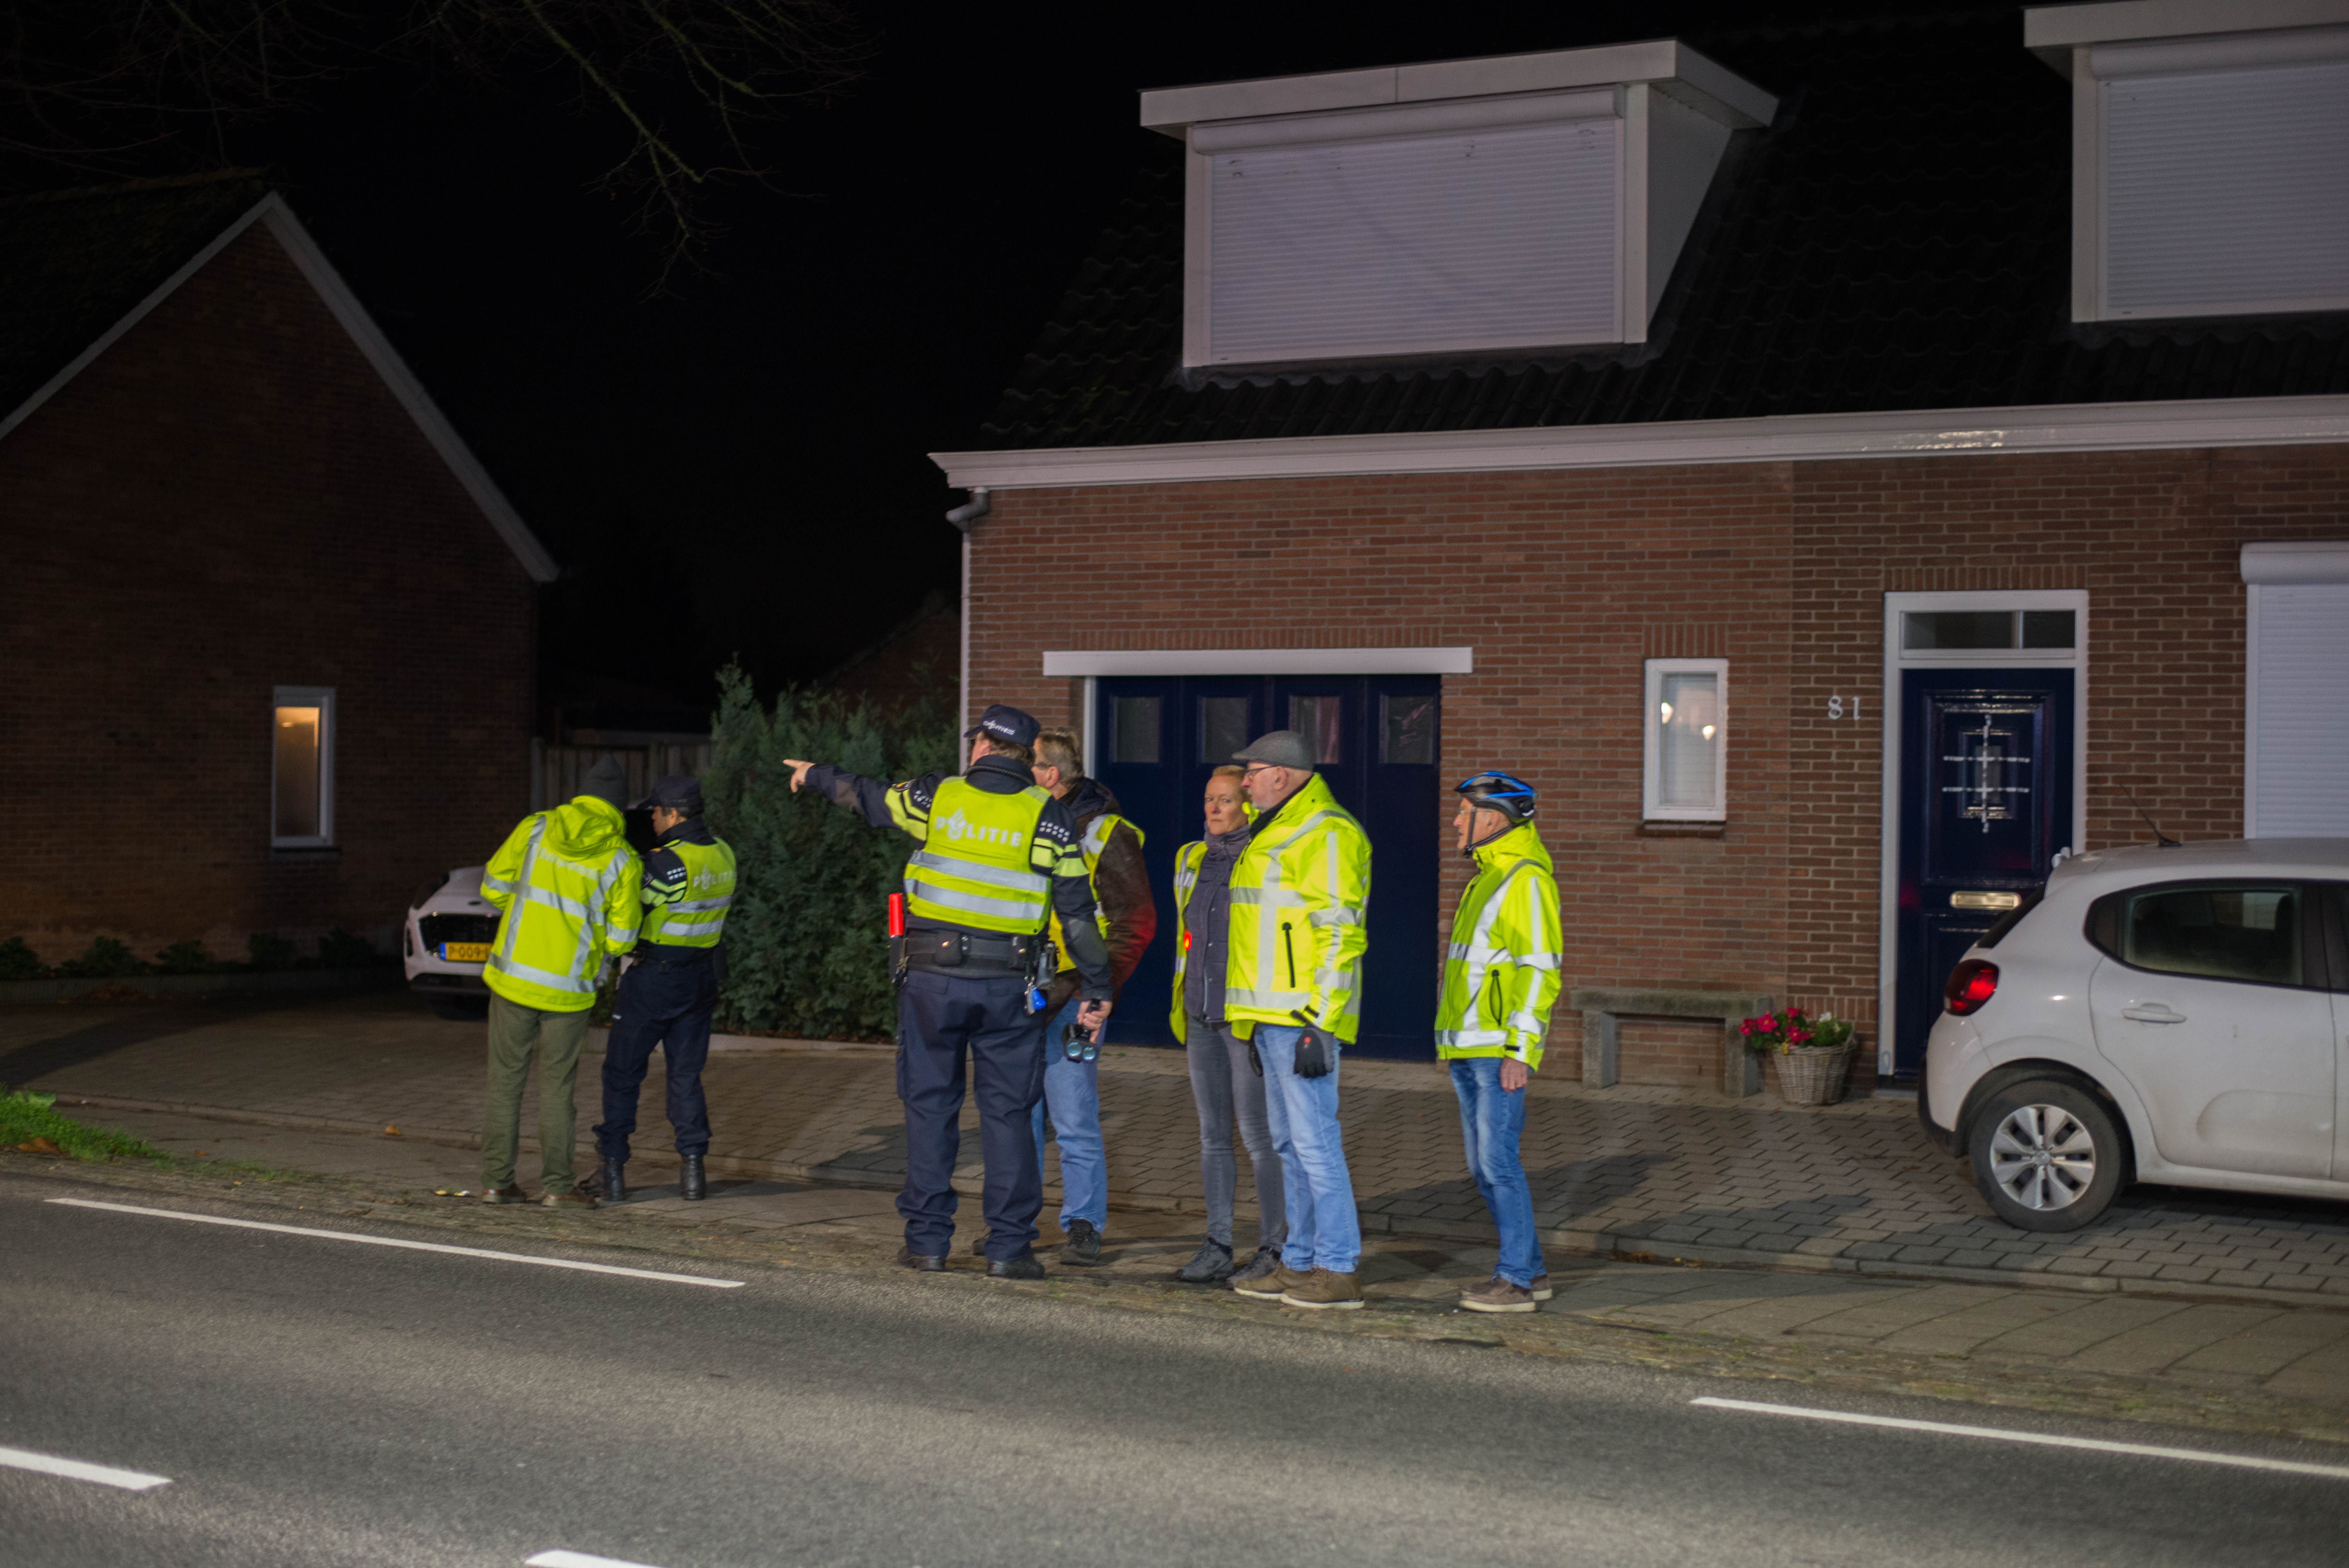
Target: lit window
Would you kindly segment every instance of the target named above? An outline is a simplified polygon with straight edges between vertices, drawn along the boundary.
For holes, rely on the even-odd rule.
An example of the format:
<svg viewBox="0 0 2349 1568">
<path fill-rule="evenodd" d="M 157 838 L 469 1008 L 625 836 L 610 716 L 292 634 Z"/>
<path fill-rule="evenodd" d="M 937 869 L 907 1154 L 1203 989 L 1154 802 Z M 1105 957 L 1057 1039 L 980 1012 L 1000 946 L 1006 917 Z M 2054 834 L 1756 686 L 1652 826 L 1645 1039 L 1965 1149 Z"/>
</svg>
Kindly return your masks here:
<svg viewBox="0 0 2349 1568">
<path fill-rule="evenodd" d="M 275 848 L 321 848 L 334 843 L 333 761 L 335 689 L 308 686 L 280 686 L 274 690 L 272 727 L 273 773 L 271 843 Z"/>
<path fill-rule="evenodd" d="M 1726 696 L 1727 661 L 1719 659 L 1659 659 L 1647 661 L 1643 818 L 1651 820 L 1717 821 L 1725 819 Z"/>
</svg>

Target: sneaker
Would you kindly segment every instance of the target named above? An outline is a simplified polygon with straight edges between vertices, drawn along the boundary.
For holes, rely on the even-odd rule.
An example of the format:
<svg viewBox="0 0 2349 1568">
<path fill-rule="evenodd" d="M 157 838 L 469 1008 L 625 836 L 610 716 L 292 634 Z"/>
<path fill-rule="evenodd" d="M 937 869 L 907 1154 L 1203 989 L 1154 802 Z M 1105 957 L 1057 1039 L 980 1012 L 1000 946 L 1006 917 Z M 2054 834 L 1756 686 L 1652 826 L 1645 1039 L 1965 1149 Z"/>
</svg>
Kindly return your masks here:
<svg viewBox="0 0 2349 1568">
<path fill-rule="evenodd" d="M 1276 1253 L 1271 1259 L 1269 1267 L 1259 1273 L 1254 1266 L 1233 1276 L 1229 1282 L 1234 1292 L 1257 1299 L 1278 1301 L 1288 1289 L 1307 1284 L 1310 1277 L 1308 1273 L 1289 1270 L 1278 1262 Z"/>
<path fill-rule="evenodd" d="M 1203 1242 L 1192 1259 L 1175 1272 L 1174 1279 L 1185 1284 L 1213 1284 L 1230 1277 L 1234 1272 L 1234 1254 L 1231 1248 L 1210 1238 Z"/>
<path fill-rule="evenodd" d="M 1231 1278 L 1236 1282 L 1253 1282 L 1268 1277 L 1279 1265 L 1280 1248 L 1277 1246 L 1259 1246 L 1247 1264 L 1237 1269 Z"/>
<path fill-rule="evenodd" d="M 1286 1305 L 1316 1309 L 1358 1309 L 1364 1305 L 1357 1273 L 1339 1274 L 1316 1266 L 1301 1283 L 1284 1291 L 1278 1299 Z"/>
<path fill-rule="evenodd" d="M 592 1210 L 597 1207 L 597 1200 L 583 1184 L 565 1191 L 548 1191 L 542 1200 L 543 1205 L 550 1208 L 565 1207 L 582 1207 Z"/>
<path fill-rule="evenodd" d="M 1100 1262 L 1102 1240 L 1099 1231 L 1090 1221 L 1080 1218 L 1071 1222 L 1064 1243 L 1059 1253 L 1059 1261 L 1065 1265 L 1093 1266 Z"/>
<path fill-rule="evenodd" d="M 511 1182 L 504 1187 L 486 1190 L 481 1193 L 481 1200 L 485 1202 L 494 1204 L 509 1204 L 526 1203 L 530 1201 L 525 1191 L 516 1182 Z"/>
<path fill-rule="evenodd" d="M 1463 1292 L 1458 1305 L 1466 1310 L 1484 1313 L 1530 1313 L 1536 1309 L 1536 1298 L 1529 1289 L 1517 1285 L 1496 1274 L 1489 1282 Z"/>
<path fill-rule="evenodd" d="M 1545 1272 L 1533 1277 L 1528 1288 L 1535 1302 L 1547 1302 L 1553 1299 L 1555 1294 L 1548 1273 Z"/>
</svg>

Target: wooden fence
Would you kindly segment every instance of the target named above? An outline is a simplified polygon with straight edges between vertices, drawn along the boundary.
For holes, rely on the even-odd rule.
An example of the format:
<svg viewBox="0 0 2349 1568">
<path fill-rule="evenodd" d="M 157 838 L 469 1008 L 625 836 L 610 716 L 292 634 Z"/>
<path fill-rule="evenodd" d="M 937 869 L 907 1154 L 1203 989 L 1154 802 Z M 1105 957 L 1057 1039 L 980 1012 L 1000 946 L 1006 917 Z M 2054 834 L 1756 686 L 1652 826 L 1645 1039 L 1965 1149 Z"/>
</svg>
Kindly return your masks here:
<svg viewBox="0 0 2349 1568">
<path fill-rule="evenodd" d="M 711 742 L 652 744 L 647 746 L 549 745 L 533 741 L 531 810 L 536 810 L 566 801 L 581 792 L 583 779 L 597 762 L 607 756 L 619 759 L 626 769 L 629 805 L 643 798 L 656 779 L 673 775 L 701 776 L 709 769 L 712 753 Z"/>
</svg>

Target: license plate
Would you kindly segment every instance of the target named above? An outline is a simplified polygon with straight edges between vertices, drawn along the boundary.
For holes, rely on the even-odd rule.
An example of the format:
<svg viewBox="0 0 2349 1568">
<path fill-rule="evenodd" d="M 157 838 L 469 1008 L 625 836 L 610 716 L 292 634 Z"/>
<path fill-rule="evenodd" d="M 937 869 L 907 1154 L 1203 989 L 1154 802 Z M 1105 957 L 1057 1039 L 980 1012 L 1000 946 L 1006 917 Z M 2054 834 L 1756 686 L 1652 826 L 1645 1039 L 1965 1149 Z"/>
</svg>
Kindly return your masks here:
<svg viewBox="0 0 2349 1568">
<path fill-rule="evenodd" d="M 441 944 L 440 954 L 443 962 L 485 963 L 490 954 L 491 944 L 487 943 L 449 943 Z"/>
</svg>

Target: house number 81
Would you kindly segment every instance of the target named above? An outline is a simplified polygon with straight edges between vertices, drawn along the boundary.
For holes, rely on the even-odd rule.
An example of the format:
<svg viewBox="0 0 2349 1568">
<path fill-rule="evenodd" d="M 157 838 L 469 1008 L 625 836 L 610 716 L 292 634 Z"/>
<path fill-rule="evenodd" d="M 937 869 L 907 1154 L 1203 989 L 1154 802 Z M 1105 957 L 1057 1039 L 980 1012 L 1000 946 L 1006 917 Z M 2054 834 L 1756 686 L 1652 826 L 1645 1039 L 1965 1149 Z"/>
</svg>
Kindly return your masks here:
<svg viewBox="0 0 2349 1568">
<path fill-rule="evenodd" d="M 1826 717 L 1831 720 L 1839 720 L 1847 717 L 1846 698 L 1838 695 L 1828 696 L 1826 707 Z M 1862 717 L 1862 697 L 1854 695 L 1849 700 L 1848 717 L 1857 721 Z"/>
</svg>

